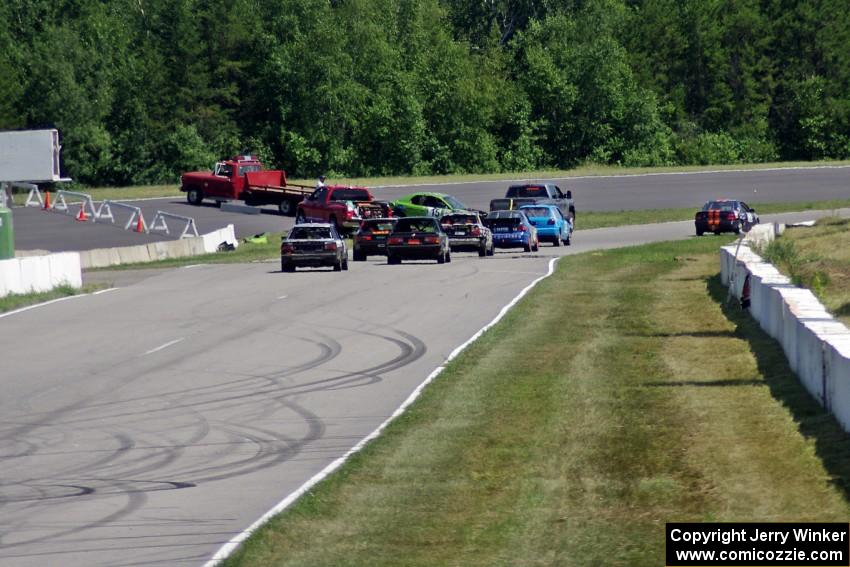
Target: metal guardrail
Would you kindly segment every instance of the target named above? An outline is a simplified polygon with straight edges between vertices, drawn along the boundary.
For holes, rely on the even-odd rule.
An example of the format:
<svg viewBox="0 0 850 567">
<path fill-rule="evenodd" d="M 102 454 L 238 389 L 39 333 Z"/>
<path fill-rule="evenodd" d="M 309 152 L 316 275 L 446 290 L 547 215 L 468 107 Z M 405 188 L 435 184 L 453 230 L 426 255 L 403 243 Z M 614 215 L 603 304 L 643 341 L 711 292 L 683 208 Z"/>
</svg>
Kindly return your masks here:
<svg viewBox="0 0 850 567">
<path fill-rule="evenodd" d="M 51 205 L 51 210 L 58 210 L 69 214 L 73 214 L 70 210 L 66 200 L 66 196 L 78 199 L 80 200 L 81 212 L 88 216 L 87 207 L 90 209 L 92 221 L 95 222 L 97 218 L 97 210 L 91 196 L 88 194 L 62 190 L 56 192 L 56 198 Z M 76 202 L 72 204 L 76 205 Z"/>
<path fill-rule="evenodd" d="M 112 206 L 125 210 L 129 210 L 131 214 L 129 218 L 124 226 L 124 230 L 133 230 L 137 232 L 150 232 L 140 207 L 110 200 L 104 200 L 100 205 L 95 216 L 97 221 L 108 220 L 113 224 L 116 222 L 112 210 Z"/>
<path fill-rule="evenodd" d="M 168 226 L 166 222 L 166 218 L 177 220 L 183 222 L 187 222 L 180 236 L 182 238 L 193 236 L 199 236 L 196 226 L 194 218 L 170 213 L 158 210 L 149 228 L 149 232 L 153 232 L 162 230 L 166 234 L 170 234 Z"/>
</svg>

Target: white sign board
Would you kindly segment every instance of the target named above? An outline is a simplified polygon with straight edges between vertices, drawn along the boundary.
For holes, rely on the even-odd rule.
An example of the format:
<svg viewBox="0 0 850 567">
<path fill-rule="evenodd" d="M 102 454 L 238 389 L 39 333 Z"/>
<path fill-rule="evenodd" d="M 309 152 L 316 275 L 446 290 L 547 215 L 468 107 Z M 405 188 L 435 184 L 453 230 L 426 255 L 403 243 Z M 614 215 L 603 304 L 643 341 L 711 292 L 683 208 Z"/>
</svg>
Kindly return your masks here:
<svg viewBox="0 0 850 567">
<path fill-rule="evenodd" d="M 60 147 L 58 131 L 54 129 L 41 130 L 9 131 L 0 132 L 0 182 L 26 181 L 35 183 L 60 181 Z"/>
</svg>

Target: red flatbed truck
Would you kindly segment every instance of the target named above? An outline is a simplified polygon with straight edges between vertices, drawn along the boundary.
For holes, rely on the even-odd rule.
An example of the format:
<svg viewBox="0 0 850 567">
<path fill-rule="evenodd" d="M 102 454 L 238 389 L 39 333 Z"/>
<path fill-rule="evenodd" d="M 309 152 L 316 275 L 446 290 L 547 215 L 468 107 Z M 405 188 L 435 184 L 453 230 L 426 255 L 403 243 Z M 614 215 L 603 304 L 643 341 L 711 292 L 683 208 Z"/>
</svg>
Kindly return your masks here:
<svg viewBox="0 0 850 567">
<path fill-rule="evenodd" d="M 199 205 L 206 199 L 220 203 L 235 200 L 242 200 L 248 205 L 253 206 L 271 204 L 276 205 L 281 214 L 293 216 L 299 202 L 314 191 L 316 187 L 287 183 L 285 170 L 266 170 L 256 156 L 242 155 L 230 159 L 217 162 L 213 170 L 184 173 L 181 177 L 181 191 L 186 193 L 189 204 Z"/>
</svg>

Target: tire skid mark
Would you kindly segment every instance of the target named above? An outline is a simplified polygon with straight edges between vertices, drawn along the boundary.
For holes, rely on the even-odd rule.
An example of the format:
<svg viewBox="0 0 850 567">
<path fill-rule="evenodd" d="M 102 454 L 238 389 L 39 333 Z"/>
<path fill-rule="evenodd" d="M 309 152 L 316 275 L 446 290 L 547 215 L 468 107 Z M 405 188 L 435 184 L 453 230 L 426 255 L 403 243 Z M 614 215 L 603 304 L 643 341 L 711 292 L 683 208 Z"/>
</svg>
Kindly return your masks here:
<svg viewBox="0 0 850 567">
<path fill-rule="evenodd" d="M 3 548 L 12 548 L 44 542 L 107 525 L 143 507 L 147 500 L 147 497 L 144 492 L 124 492 L 119 495 L 126 496 L 126 504 L 120 509 L 100 519 L 86 523 L 82 525 L 58 530 L 46 535 L 26 540 L 17 541 L 13 543 L 4 543 Z"/>
<path fill-rule="evenodd" d="M 107 402 L 97 402 L 104 393 L 131 383 L 170 364 L 147 365 L 145 371 L 132 377 L 109 377 L 107 368 L 97 372 L 104 381 L 87 396 L 65 406 L 33 416 L 30 411 L 26 422 L 8 422 L 0 435 L 16 437 L 21 441 L 12 441 L 13 454 L 22 457 L 50 456 L 50 450 L 70 445 L 81 435 L 105 432 L 113 422 L 123 430 L 110 433 L 117 446 L 87 463 L 77 464 L 62 473 L 63 479 L 74 478 L 74 482 L 56 482 L 40 479 L 0 486 L 0 505 L 15 504 L 17 511 L 9 510 L 11 524 L 22 510 L 48 505 L 65 505 L 93 499 L 122 497 L 126 499 L 120 509 L 79 526 L 52 529 L 46 534 L 13 543 L 7 547 L 31 545 L 114 523 L 144 506 L 149 492 L 190 488 L 195 485 L 244 475 L 291 460 L 326 433 L 326 426 L 321 417 L 295 401 L 297 396 L 318 391 L 331 391 L 374 384 L 383 380 L 382 374 L 408 365 L 425 354 L 427 348 L 419 338 L 397 331 L 391 334 L 345 329 L 350 332 L 374 337 L 398 347 L 399 353 L 387 360 L 362 369 L 343 371 L 332 377 L 309 380 L 300 384 L 286 383 L 288 379 L 323 366 L 341 355 L 344 347 L 336 340 L 323 334 L 318 340 L 297 338 L 318 347 L 319 353 L 307 361 L 266 374 L 245 374 L 233 381 Z M 290 415 L 305 429 L 294 437 L 277 430 L 251 425 L 258 421 L 280 417 L 282 411 Z M 156 414 L 178 416 L 187 421 L 178 427 L 159 434 L 144 430 L 145 424 L 156 423 Z M 192 447 L 216 447 L 221 446 L 201 463 L 184 462 L 185 452 Z M 254 447 L 248 455 L 234 459 L 233 446 Z M 159 435 L 163 442 L 144 442 L 145 436 Z M 34 441 L 26 438 L 36 431 L 47 432 Z M 226 416 L 224 421 L 208 419 L 211 413 Z M 156 473 L 156 479 L 144 478 L 152 472 Z"/>
</svg>

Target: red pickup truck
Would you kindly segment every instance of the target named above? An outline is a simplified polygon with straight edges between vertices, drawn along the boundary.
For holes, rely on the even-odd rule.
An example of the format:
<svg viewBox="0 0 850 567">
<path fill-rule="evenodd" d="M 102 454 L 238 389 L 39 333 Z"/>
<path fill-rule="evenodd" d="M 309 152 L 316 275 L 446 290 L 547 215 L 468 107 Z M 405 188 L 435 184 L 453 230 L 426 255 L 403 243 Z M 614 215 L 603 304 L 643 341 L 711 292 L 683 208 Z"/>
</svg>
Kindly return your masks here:
<svg viewBox="0 0 850 567">
<path fill-rule="evenodd" d="M 287 183 L 285 170 L 265 170 L 262 163 L 254 156 L 244 155 L 215 163 L 213 171 L 188 172 L 181 176 L 181 190 L 187 194 L 187 201 L 194 205 L 200 205 L 205 198 L 219 203 L 234 200 L 243 200 L 248 206 L 271 204 L 277 205 L 280 212 L 286 215 L 294 214 L 297 204 L 313 191 L 314 187 Z"/>
<path fill-rule="evenodd" d="M 393 216 L 389 202 L 375 201 L 367 188 L 333 185 L 329 185 L 317 189 L 297 206 L 296 223 L 315 222 L 330 223 L 335 225 L 340 231 L 352 231 L 358 228 L 362 220 L 372 218 L 387 218 Z"/>
</svg>

